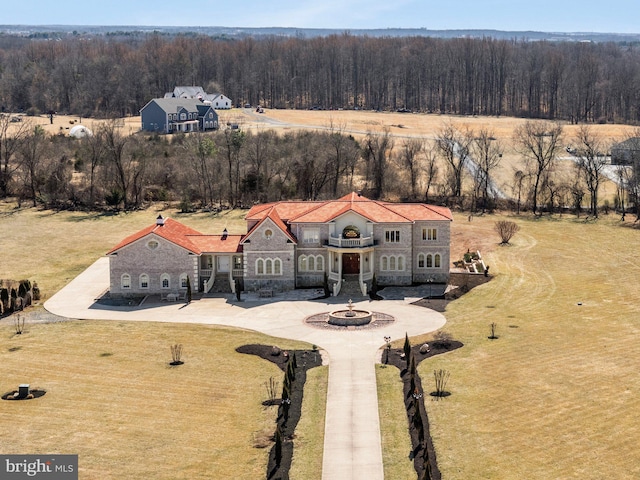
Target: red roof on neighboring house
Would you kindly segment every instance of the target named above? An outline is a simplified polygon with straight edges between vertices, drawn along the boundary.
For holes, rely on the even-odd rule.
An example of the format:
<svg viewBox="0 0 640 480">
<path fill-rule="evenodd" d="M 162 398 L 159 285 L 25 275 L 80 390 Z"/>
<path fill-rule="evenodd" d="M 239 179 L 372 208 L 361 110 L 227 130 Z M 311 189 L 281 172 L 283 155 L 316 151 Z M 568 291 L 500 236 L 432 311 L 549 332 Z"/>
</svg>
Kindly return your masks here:
<svg viewBox="0 0 640 480">
<path fill-rule="evenodd" d="M 126 238 L 107 253 L 107 255 L 111 254 L 124 247 L 152 233 L 157 235 L 175 244 L 188 250 L 193 253 L 198 254 L 202 253 L 198 247 L 190 240 L 189 235 L 202 235 L 201 233 L 176 221 L 169 218 L 164 220 L 164 225 L 156 223 Z"/>
</svg>

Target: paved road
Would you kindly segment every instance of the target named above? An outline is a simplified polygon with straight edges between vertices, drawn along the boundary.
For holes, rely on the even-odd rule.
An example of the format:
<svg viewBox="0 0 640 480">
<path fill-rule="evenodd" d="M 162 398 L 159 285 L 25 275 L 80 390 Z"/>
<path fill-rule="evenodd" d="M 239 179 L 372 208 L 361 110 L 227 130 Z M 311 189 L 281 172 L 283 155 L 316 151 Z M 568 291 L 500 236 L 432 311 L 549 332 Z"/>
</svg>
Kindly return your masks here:
<svg viewBox="0 0 640 480">
<path fill-rule="evenodd" d="M 444 317 L 437 312 L 409 304 L 419 298 L 407 296 L 402 300 L 368 301 L 354 302 L 355 308 L 373 310 L 393 315 L 397 321 L 383 327 L 359 330 L 334 330 L 314 328 L 304 323 L 303 319 L 312 314 L 333 310 L 344 303 L 344 299 L 304 300 L 305 291 L 298 291 L 269 300 L 254 301 L 234 302 L 225 298 L 211 298 L 195 301 L 188 305 L 181 303 L 160 304 L 147 303 L 137 307 L 109 307 L 96 304 L 94 300 L 107 290 L 109 281 L 108 258 L 102 257 L 44 304 L 45 308 L 52 313 L 68 318 L 214 324 L 250 329 L 274 336 L 304 341 L 317 345 L 324 350 L 330 361 L 325 428 L 325 437 L 322 480 L 384 479 L 375 373 L 375 363 L 386 336 L 396 339 L 437 330 L 445 323 Z M 409 288 L 403 291 L 410 295 L 416 291 Z"/>
</svg>

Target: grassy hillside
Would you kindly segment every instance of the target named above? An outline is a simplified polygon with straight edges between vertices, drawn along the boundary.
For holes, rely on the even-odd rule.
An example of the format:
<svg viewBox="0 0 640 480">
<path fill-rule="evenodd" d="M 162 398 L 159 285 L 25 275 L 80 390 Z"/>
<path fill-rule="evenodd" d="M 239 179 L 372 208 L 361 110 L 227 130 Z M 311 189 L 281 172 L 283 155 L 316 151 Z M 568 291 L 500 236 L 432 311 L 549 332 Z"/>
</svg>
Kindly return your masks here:
<svg viewBox="0 0 640 480">
<path fill-rule="evenodd" d="M 433 386 L 433 369 L 445 368 L 451 372 L 449 388 L 453 395 L 440 402 L 426 401 L 443 479 L 541 479 L 562 478 L 599 479 L 604 478 L 629 479 L 640 477 L 640 421 L 636 415 L 640 405 L 640 378 L 636 366 L 640 361 L 640 346 L 636 338 L 640 316 L 640 264 L 637 253 L 639 231 L 619 224 L 617 216 L 590 222 L 570 218 L 514 219 L 522 228 L 508 247 L 494 247 L 498 240 L 492 228 L 497 216 L 456 223 L 454 230 L 463 237 L 496 240 L 485 256 L 495 278 L 448 306 L 446 330 L 466 345 L 462 349 L 420 364 L 423 385 Z M 490 322 L 497 322 L 499 339 L 488 340 Z"/>
<path fill-rule="evenodd" d="M 221 233 L 225 227 L 232 234 L 245 233 L 244 211 L 229 210 L 218 213 L 203 213 L 181 214 L 178 210 L 159 205 L 146 210 L 123 213 L 97 213 L 39 210 L 32 208 L 16 208 L 14 203 L 2 202 L 0 206 L 0 256 L 0 277 L 17 280 L 27 278 L 38 283 L 45 300 L 52 295 L 124 238 L 153 223 L 158 214 L 176 219 L 203 233 Z"/>
<path fill-rule="evenodd" d="M 639 333 L 640 261 L 636 259 L 639 231 L 611 216 L 588 222 L 572 217 L 532 218 L 497 215 L 472 218 L 456 215 L 452 228 L 453 259 L 469 249 L 480 249 L 496 278 L 449 305 L 445 313 L 448 322 L 444 329 L 466 344 L 463 348 L 425 362 L 419 366 L 425 388 L 433 385 L 432 369 L 444 368 L 452 372 L 448 388 L 453 394 L 440 402 L 426 401 L 440 466 L 445 479 L 639 478 L 640 474 L 640 423 L 636 414 L 640 406 L 640 347 L 635 336 Z M 284 343 L 248 332 L 202 326 L 89 322 L 73 322 L 30 326 L 25 336 L 15 336 L 7 320 L 0 323 L 0 357 L 5 373 L 2 386 L 5 391 L 29 378 L 33 386 L 49 387 L 46 402 L 0 403 L 0 428 L 12 437 L 3 443 L 6 453 L 50 451 L 80 452 L 84 478 L 115 478 L 124 471 L 150 478 L 176 478 L 175 471 L 185 471 L 185 478 L 197 478 L 209 466 L 219 473 L 212 478 L 260 478 L 267 452 L 253 448 L 272 424 L 271 412 L 262 408 L 264 381 L 279 373 L 265 362 L 233 353 L 233 348 L 242 343 Z M 46 296 L 56 291 L 123 237 L 151 223 L 160 211 L 204 232 L 243 232 L 242 211 L 182 216 L 171 210 L 156 209 L 119 215 L 99 215 L 71 212 L 45 212 L 3 204 L 0 213 L 1 277 L 37 280 Z M 405 415 L 393 390 L 400 387 L 396 375 L 378 374 L 387 479 L 404 479 L 408 446 Z M 325 373 L 318 371 L 300 427 L 301 455 L 293 464 L 302 479 L 319 478 Z M 510 246 L 500 247 L 492 225 L 501 218 L 515 221 L 522 227 Z M 169 344 L 184 343 L 187 363 L 177 369 L 168 369 Z M 488 340 L 490 322 L 497 322 L 499 339 Z M 163 458 L 164 465 L 138 462 L 138 458 Z M 240 462 L 251 466 L 244 477 L 233 468 Z"/>
</svg>

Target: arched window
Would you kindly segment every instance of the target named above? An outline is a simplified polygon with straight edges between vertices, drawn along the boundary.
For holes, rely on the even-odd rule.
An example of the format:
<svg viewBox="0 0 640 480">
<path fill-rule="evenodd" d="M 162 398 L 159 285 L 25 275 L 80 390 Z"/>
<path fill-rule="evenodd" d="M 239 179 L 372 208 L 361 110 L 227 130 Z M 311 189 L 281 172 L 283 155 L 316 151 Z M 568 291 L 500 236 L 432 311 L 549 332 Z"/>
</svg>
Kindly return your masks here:
<svg viewBox="0 0 640 480">
<path fill-rule="evenodd" d="M 130 289 L 131 287 L 131 276 L 128 274 L 123 274 L 121 277 L 121 288 L 124 289 Z"/>
<path fill-rule="evenodd" d="M 418 264 L 418 268 L 425 268 L 425 256 L 423 253 L 419 253 L 417 258 Z"/>
<path fill-rule="evenodd" d="M 188 276 L 186 273 L 184 273 L 180 275 L 180 284 L 181 288 L 187 288 Z"/>
<path fill-rule="evenodd" d="M 391 255 L 389 256 L 385 256 L 381 257 L 381 271 L 404 271 L 404 256 L 400 255 L 397 256 Z"/>
<path fill-rule="evenodd" d="M 161 288 L 165 289 L 169 289 L 170 287 L 170 275 L 165 273 L 161 275 Z"/>
<path fill-rule="evenodd" d="M 434 263 L 435 268 L 440 268 L 441 266 L 441 255 L 439 254 L 435 254 Z"/>
<path fill-rule="evenodd" d="M 314 271 L 315 269 L 315 258 L 312 254 L 308 259 L 308 267 L 309 271 Z"/>
<path fill-rule="evenodd" d="M 282 260 L 278 258 L 274 259 L 270 258 L 262 259 L 264 258 L 260 258 L 256 260 L 256 275 L 282 275 Z"/>
<path fill-rule="evenodd" d="M 426 259 L 427 261 L 426 265 L 428 269 L 429 268 L 433 268 L 433 256 L 430 254 L 428 254 Z"/>
<path fill-rule="evenodd" d="M 145 289 L 149 288 L 149 275 L 145 274 L 141 274 L 139 278 L 139 285 L 141 289 Z"/>
<path fill-rule="evenodd" d="M 319 271 L 324 271 L 324 258 L 322 255 L 318 255 L 316 258 L 316 270 Z"/>
<path fill-rule="evenodd" d="M 299 270 L 302 271 L 307 271 L 308 268 L 307 263 L 307 257 L 304 255 L 303 255 L 299 257 Z"/>
</svg>

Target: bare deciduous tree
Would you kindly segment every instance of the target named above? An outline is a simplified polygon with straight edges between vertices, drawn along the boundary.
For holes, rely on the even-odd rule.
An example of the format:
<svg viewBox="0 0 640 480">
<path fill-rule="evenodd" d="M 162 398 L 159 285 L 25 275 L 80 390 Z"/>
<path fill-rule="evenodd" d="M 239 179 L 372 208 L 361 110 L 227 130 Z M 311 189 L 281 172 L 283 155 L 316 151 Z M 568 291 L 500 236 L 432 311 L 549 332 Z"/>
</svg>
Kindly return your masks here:
<svg viewBox="0 0 640 480">
<path fill-rule="evenodd" d="M 411 138 L 404 142 L 399 156 L 401 165 L 406 169 L 409 175 L 409 179 L 411 191 L 410 192 L 411 199 L 417 199 L 417 189 L 420 171 L 419 164 L 419 157 L 424 148 L 424 143 L 421 139 L 415 138 Z"/>
<path fill-rule="evenodd" d="M 462 185 L 463 177 L 470 151 L 470 147 L 473 140 L 473 134 L 469 130 L 459 131 L 452 123 L 446 123 L 439 131 L 435 140 L 438 151 L 449 167 L 449 176 L 448 185 L 450 194 L 454 197 L 460 198 L 462 194 Z"/>
<path fill-rule="evenodd" d="M 527 167 L 528 173 L 533 180 L 532 191 L 532 209 L 534 214 L 539 214 L 538 207 L 538 198 L 541 192 L 544 182 L 553 166 L 561 147 L 561 143 L 563 130 L 561 125 L 553 122 L 540 122 L 528 121 L 516 128 L 514 134 L 514 140 L 520 153 L 524 157 Z"/>
<path fill-rule="evenodd" d="M 482 197 L 481 203 L 483 214 L 485 209 L 490 207 L 492 199 L 490 189 L 492 184 L 491 173 L 500 163 L 502 156 L 503 149 L 501 144 L 495 137 L 493 131 L 486 128 L 481 128 L 477 135 L 475 135 L 472 145 L 472 150 L 477 167 L 475 176 L 478 189 Z"/>
<path fill-rule="evenodd" d="M 425 202 L 429 203 L 429 193 L 431 186 L 434 182 L 438 174 L 437 158 L 438 158 L 435 145 L 430 142 L 425 145 L 424 150 L 425 160 L 424 167 L 426 178 L 426 184 L 424 187 L 425 194 L 424 196 Z"/>
<path fill-rule="evenodd" d="M 46 152 L 49 142 L 47 135 L 42 127 L 36 125 L 33 129 L 31 133 L 26 136 L 20 146 L 18 153 L 20 166 L 20 170 L 23 181 L 23 185 L 34 207 L 36 206 L 40 189 L 45 182 L 46 177 L 43 166 L 46 161 Z"/>
<path fill-rule="evenodd" d="M 381 198 L 385 190 L 385 177 L 389 174 L 388 169 L 388 161 L 394 146 L 394 142 L 389 129 L 385 128 L 383 133 L 377 134 L 370 132 L 366 136 L 363 155 L 365 159 L 367 167 L 367 180 L 373 183 L 371 195 L 373 199 L 377 199 Z"/>
<path fill-rule="evenodd" d="M 14 174 L 19 166 L 19 162 L 15 161 L 14 156 L 27 136 L 31 133 L 33 126 L 30 121 L 12 122 L 9 114 L 0 114 L 0 196 L 5 197 L 9 194 L 10 186 Z M 20 119 L 23 117 L 15 117 Z"/>
<path fill-rule="evenodd" d="M 202 206 L 206 206 L 212 204 L 214 199 L 213 186 L 214 188 L 214 173 L 216 170 L 215 163 L 216 145 L 209 136 L 201 134 L 193 135 L 187 137 L 183 145 L 187 152 L 187 156 L 190 160 L 190 164 L 194 172 L 199 189 L 200 198 Z"/>
<path fill-rule="evenodd" d="M 608 148 L 597 135 L 593 132 L 592 128 L 586 125 L 581 125 L 576 135 L 576 147 L 573 153 L 576 158 L 576 164 L 579 174 L 584 181 L 589 192 L 590 200 L 590 214 L 596 217 L 598 216 L 598 196 L 603 168 L 607 163 L 606 152 Z"/>
<path fill-rule="evenodd" d="M 501 220 L 494 223 L 494 230 L 497 232 L 501 239 L 501 245 L 507 245 L 515 234 L 520 230 L 519 225 L 512 221 Z"/>
</svg>

